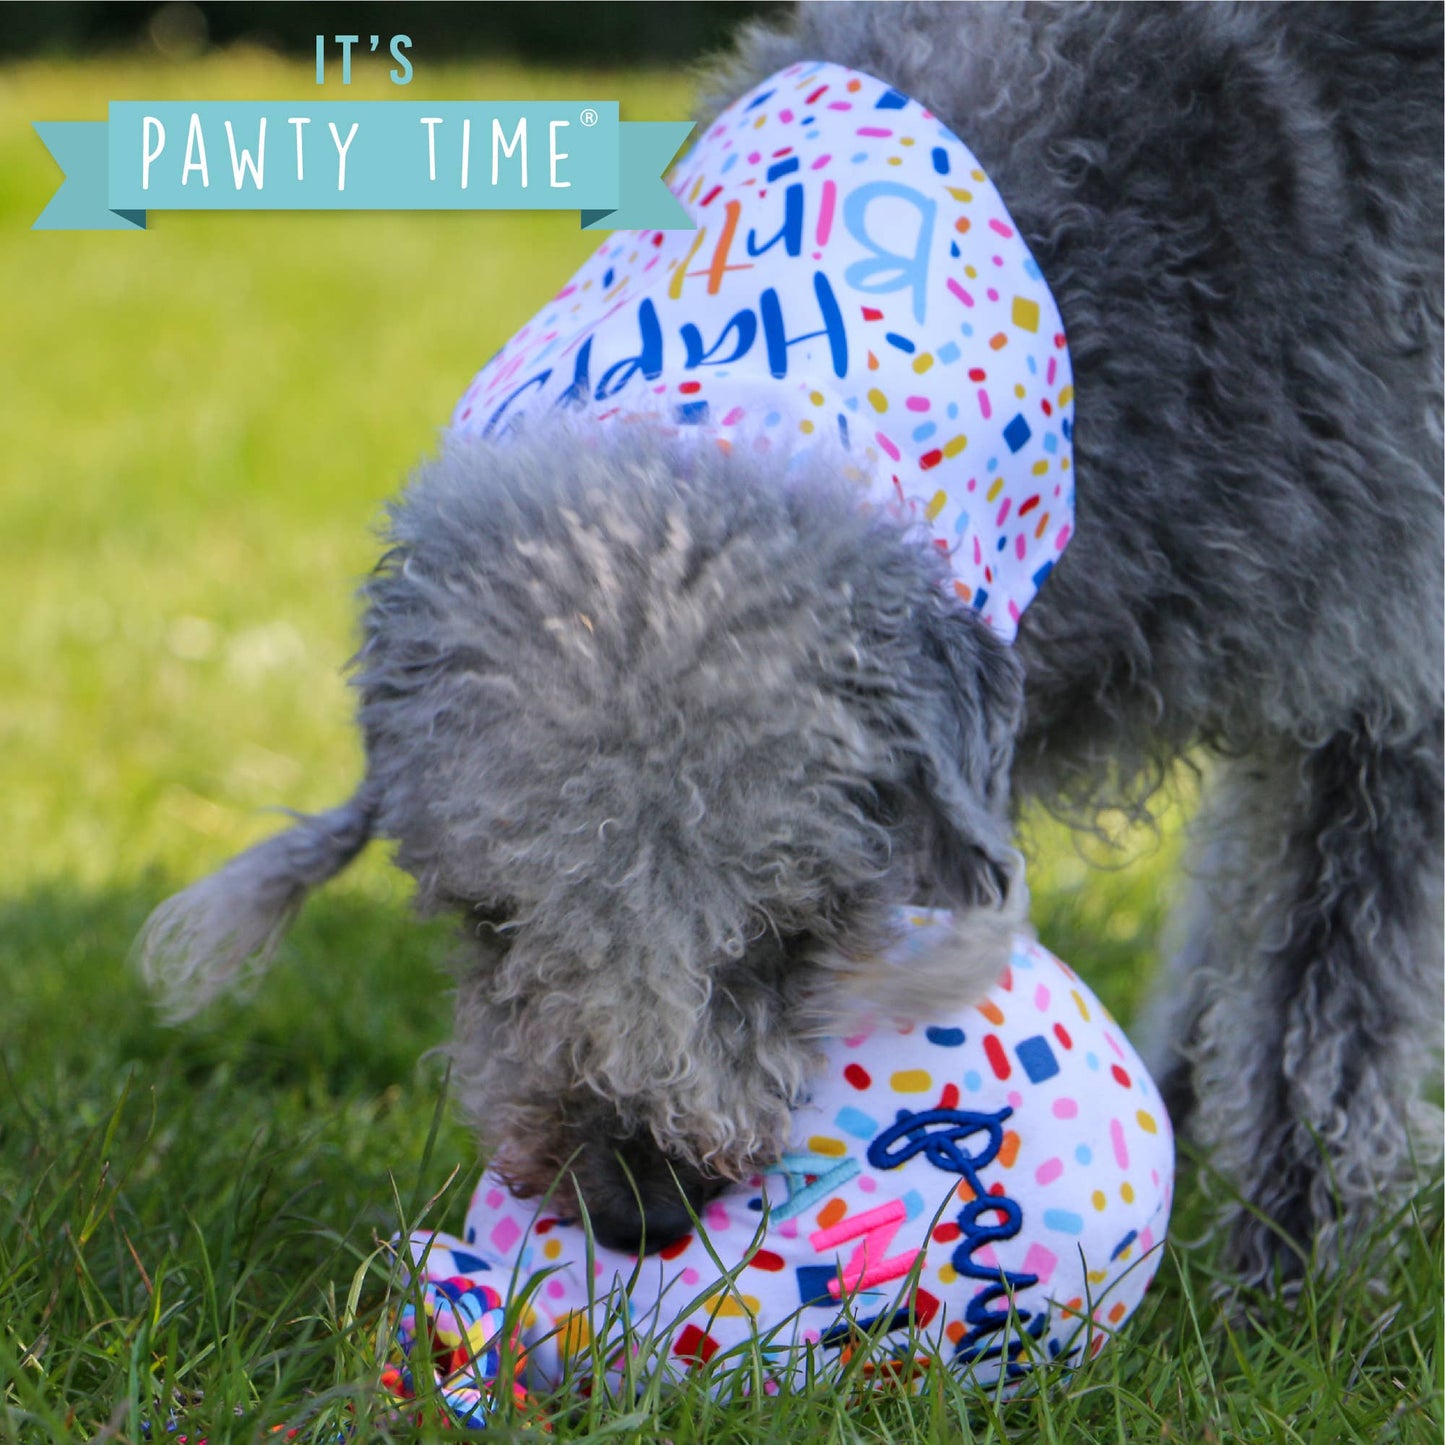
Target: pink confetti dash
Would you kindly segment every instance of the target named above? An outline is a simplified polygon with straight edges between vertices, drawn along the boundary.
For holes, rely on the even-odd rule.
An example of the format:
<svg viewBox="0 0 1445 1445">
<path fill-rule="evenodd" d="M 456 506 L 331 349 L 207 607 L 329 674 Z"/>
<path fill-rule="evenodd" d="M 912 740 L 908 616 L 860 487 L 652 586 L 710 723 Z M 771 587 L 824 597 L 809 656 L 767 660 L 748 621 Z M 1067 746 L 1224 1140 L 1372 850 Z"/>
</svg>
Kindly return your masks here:
<svg viewBox="0 0 1445 1445">
<path fill-rule="evenodd" d="M 982 417 L 986 420 L 991 418 L 991 405 L 987 391 L 980 388 L 977 394 Z"/>
<path fill-rule="evenodd" d="M 948 278 L 946 282 L 947 289 L 966 306 L 973 307 L 975 303 L 971 295 L 953 278 Z"/>
<path fill-rule="evenodd" d="M 857 132 L 858 136 L 874 138 L 887 138 L 891 137 L 893 133 L 891 129 L 876 127 L 860 127 Z"/>
<path fill-rule="evenodd" d="M 1123 1129 L 1118 1119 L 1113 1119 L 1110 1123 L 1110 1136 L 1116 1161 L 1121 1169 L 1127 1169 L 1129 1165 L 1129 1158 Z"/>
<path fill-rule="evenodd" d="M 832 158 L 830 154 L 824 154 L 814 161 L 810 168 L 815 171 L 823 168 L 830 162 Z"/>
<path fill-rule="evenodd" d="M 821 247 L 826 246 L 830 235 L 834 214 L 836 195 L 836 183 L 831 179 L 824 182 L 820 204 L 820 212 L 817 229 L 817 244 Z"/>
<path fill-rule="evenodd" d="M 901 455 L 899 450 L 886 435 L 880 431 L 875 434 L 875 438 L 886 454 L 895 462 L 900 461 Z"/>
<path fill-rule="evenodd" d="M 1060 529 L 1055 541 L 1055 546 L 1057 551 L 1062 551 L 1066 546 L 1072 531 L 1071 526 L 1066 523 Z"/>
<path fill-rule="evenodd" d="M 996 218 L 992 218 L 989 222 L 989 227 L 999 235 L 1006 238 L 1011 238 L 1014 234 L 1013 230 L 1004 223 Z"/>
</svg>

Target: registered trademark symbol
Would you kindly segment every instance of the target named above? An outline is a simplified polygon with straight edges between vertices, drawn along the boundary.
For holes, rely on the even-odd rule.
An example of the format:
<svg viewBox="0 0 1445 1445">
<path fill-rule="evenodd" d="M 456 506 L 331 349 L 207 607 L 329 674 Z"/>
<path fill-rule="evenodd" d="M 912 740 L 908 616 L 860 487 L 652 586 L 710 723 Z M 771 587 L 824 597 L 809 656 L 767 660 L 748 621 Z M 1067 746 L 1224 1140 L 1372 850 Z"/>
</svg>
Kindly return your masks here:
<svg viewBox="0 0 1445 1445">
<path fill-rule="evenodd" d="M 597 125 L 599 118 L 598 113 L 590 107 L 583 110 L 580 117 L 581 123 L 584 127 L 591 127 Z"/>
</svg>

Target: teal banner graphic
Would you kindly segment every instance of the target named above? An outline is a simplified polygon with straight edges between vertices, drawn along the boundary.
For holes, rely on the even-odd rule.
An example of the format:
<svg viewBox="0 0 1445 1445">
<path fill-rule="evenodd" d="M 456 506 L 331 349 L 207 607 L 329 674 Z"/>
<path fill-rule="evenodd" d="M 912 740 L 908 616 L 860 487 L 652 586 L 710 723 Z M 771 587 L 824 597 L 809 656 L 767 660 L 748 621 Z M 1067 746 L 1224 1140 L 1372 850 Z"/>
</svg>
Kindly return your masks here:
<svg viewBox="0 0 1445 1445">
<path fill-rule="evenodd" d="M 35 122 L 39 136 L 64 173 L 62 184 L 32 228 L 69 230 L 144 229 L 151 210 L 577 210 L 585 229 L 696 229 L 661 177 L 693 128 L 689 122 L 623 122 L 616 102 L 197 102 L 111 102 L 108 122 Z"/>
</svg>

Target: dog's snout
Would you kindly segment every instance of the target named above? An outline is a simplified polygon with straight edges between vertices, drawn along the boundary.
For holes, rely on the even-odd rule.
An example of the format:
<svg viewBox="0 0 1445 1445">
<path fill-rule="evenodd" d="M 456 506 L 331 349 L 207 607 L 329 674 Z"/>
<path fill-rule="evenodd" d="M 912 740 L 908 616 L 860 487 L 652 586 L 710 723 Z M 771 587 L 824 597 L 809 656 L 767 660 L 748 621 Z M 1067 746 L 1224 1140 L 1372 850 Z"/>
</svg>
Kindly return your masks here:
<svg viewBox="0 0 1445 1445">
<path fill-rule="evenodd" d="M 722 1188 L 723 1182 L 659 1148 L 649 1133 L 608 1136 L 587 1143 L 572 1167 L 573 1182 L 586 1210 L 596 1240 L 604 1246 L 629 1253 L 652 1254 L 687 1235 L 705 1204 Z"/>
</svg>

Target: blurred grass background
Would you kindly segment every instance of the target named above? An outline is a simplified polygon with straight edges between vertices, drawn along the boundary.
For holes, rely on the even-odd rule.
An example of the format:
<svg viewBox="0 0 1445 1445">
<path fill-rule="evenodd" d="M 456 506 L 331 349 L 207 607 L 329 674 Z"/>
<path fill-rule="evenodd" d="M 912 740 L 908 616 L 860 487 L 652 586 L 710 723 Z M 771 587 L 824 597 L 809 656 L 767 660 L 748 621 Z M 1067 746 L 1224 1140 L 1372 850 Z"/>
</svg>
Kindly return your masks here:
<svg viewBox="0 0 1445 1445">
<path fill-rule="evenodd" d="M 347 1325 L 346 1287 L 371 1248 L 461 1171 L 429 1223 L 457 1224 L 476 1159 L 466 1135 L 438 1110 L 442 1070 L 422 1057 L 447 1034 L 446 925 L 417 925 L 380 847 L 310 903 L 257 995 L 177 1031 L 160 1026 L 123 960 L 136 929 L 154 903 L 279 826 L 275 807 L 323 808 L 349 795 L 362 765 L 341 670 L 355 643 L 354 588 L 374 561 L 380 505 L 429 447 L 474 372 L 596 244 L 567 216 L 158 214 L 145 234 L 30 232 L 60 177 L 30 122 L 100 118 L 109 99 L 294 97 L 315 92 L 311 68 L 240 46 L 177 64 L 151 58 L 10 63 L 0 78 L 0 804 L 8 821 L 0 885 L 0 1440 L 140 1439 L 150 1395 L 205 1387 L 210 1439 L 253 1439 L 265 1412 L 357 1399 L 375 1364 Z M 1300 1425 L 1340 1391 L 1339 1339 L 1306 1347 L 1287 1327 L 1275 1352 L 1241 1362 L 1226 1320 L 1205 1344 L 1194 1299 L 1209 1295 L 1212 1254 L 1170 1264 L 1150 1304 L 1170 1373 L 1142 1376 L 1122 1350 L 1099 1400 L 1078 1394 L 1070 1439 L 1408 1439 L 1438 1420 L 1438 1220 L 1409 1247 L 1416 1302 L 1349 1327 L 1376 1352 L 1360 1422 L 1326 1435 Z M 1030 827 L 1036 916 L 1043 941 L 1079 967 L 1127 1025 L 1153 972 L 1178 866 L 1184 798 L 1158 833 L 1135 834 L 1107 871 L 1089 870 L 1069 837 L 1040 819 Z M 621 96 L 628 120 L 685 116 L 692 87 L 685 72 L 542 70 L 479 64 L 421 67 L 405 98 Z M 841 1409 L 805 1418 L 836 1438 L 939 1438 L 929 1424 L 868 1426 Z M 1014 1425 L 949 1420 L 958 1439 L 1056 1438 L 1047 1409 Z M 671 1439 L 697 1437 L 699 1418 L 682 1405 L 665 1422 Z M 395 96 L 380 72 L 360 72 L 352 97 Z M 622 1428 L 595 1418 L 586 1428 L 655 1439 L 658 1419 Z M 1182 1239 L 1201 1219 L 1203 1188 L 1184 1198 Z M 740 1438 L 771 1438 L 760 1424 L 731 1421 Z"/>
</svg>

